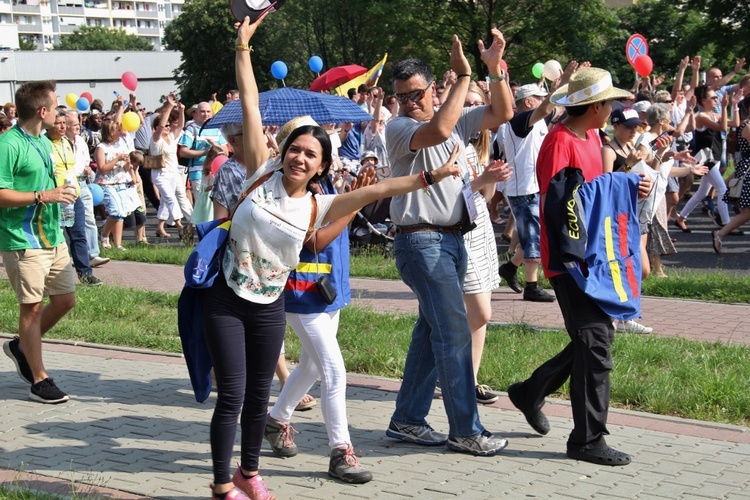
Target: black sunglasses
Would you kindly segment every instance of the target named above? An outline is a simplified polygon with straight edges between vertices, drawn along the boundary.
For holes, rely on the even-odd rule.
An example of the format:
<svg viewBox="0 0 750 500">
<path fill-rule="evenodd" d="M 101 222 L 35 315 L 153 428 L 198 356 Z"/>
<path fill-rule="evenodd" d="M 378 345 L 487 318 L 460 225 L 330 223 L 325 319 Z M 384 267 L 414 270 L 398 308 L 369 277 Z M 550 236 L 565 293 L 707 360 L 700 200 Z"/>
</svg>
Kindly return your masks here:
<svg viewBox="0 0 750 500">
<path fill-rule="evenodd" d="M 431 81 L 424 89 L 416 90 L 403 94 L 395 94 L 395 97 L 398 102 L 405 105 L 408 101 L 417 102 L 422 100 L 427 90 L 429 89 L 433 82 Z"/>
</svg>

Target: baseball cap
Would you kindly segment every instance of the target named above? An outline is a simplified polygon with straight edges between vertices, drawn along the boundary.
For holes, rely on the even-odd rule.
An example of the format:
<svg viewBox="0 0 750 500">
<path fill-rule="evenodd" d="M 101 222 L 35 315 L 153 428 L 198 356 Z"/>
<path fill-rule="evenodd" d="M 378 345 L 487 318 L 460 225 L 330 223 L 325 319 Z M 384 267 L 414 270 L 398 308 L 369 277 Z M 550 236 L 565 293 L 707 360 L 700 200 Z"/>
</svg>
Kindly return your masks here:
<svg viewBox="0 0 750 500">
<path fill-rule="evenodd" d="M 546 90 L 540 87 L 537 84 L 533 83 L 531 84 L 527 84 L 522 86 L 517 90 L 515 100 L 517 101 L 525 99 L 529 97 L 534 96 L 544 97 L 548 94 Z"/>
<path fill-rule="evenodd" d="M 626 127 L 631 127 L 643 124 L 645 124 L 645 122 L 639 118 L 638 112 L 635 109 L 626 107 L 612 111 L 611 116 L 611 123 L 622 125 Z"/>
</svg>

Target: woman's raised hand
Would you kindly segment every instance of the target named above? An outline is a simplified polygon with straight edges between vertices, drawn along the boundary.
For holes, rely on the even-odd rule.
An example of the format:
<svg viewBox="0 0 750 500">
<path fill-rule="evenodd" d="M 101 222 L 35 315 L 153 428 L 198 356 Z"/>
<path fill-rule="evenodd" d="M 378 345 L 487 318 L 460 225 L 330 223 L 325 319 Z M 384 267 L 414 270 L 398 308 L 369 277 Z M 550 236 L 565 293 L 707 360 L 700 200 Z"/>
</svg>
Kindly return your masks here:
<svg viewBox="0 0 750 500">
<path fill-rule="evenodd" d="M 236 45 L 248 44 L 248 43 L 254 34 L 257 28 L 270 11 L 266 11 L 257 18 L 255 22 L 251 23 L 250 18 L 246 16 L 242 23 L 235 23 L 235 27 L 237 31 Z"/>
</svg>

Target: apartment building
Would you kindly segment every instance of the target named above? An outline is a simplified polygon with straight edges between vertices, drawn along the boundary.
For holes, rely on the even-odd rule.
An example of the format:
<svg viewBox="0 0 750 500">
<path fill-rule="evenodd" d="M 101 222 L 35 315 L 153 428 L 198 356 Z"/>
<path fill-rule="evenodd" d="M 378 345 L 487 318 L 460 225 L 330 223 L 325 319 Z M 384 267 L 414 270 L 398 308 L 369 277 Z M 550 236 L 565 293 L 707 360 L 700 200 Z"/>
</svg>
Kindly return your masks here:
<svg viewBox="0 0 750 500">
<path fill-rule="evenodd" d="M 120 28 L 131 34 L 144 38 L 154 46 L 154 50 L 163 50 L 162 39 L 165 26 L 183 11 L 184 0 L 0 0 L 0 31 L 6 34 L 0 43 L 8 44 L 4 41 L 12 38 L 12 34 L 15 30 L 19 39 L 34 43 L 38 50 L 49 50 L 54 45 L 60 42 L 60 38 L 75 31 L 78 26 L 100 26 L 110 28 Z M 11 49 L 18 47 L 10 44 Z"/>
</svg>

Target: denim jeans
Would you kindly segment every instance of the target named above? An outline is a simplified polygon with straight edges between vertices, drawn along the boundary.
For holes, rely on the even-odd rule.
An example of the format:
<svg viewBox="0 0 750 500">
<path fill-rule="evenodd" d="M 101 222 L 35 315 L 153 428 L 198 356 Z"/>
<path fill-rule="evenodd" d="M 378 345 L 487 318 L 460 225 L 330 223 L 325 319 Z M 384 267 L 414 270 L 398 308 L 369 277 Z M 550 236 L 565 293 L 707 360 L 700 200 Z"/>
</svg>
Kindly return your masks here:
<svg viewBox="0 0 750 500">
<path fill-rule="evenodd" d="M 90 260 L 100 255 L 98 229 L 94 213 L 93 198 L 87 184 L 82 183 L 79 197 L 82 201 L 85 209 L 85 230 L 89 256 Z"/>
<path fill-rule="evenodd" d="M 508 202 L 515 219 L 515 228 L 518 233 L 518 237 L 524 253 L 524 260 L 539 260 L 541 256 L 540 251 L 540 235 L 539 206 L 539 193 L 526 195 L 514 197 L 508 196 Z"/>
<path fill-rule="evenodd" d="M 419 302 L 419 316 L 412 333 L 412 338 L 405 364 L 403 379 L 392 420 L 411 425 L 424 425 L 432 402 L 437 379 L 439 376 L 451 437 L 473 437 L 485 430 L 479 420 L 475 393 L 471 346 L 471 334 L 462 297 L 463 283 L 467 265 L 467 256 L 462 235 L 430 231 L 420 231 L 395 236 L 396 263 L 403 280 L 416 294 Z"/>
<path fill-rule="evenodd" d="M 76 199 L 74 206 L 75 217 L 73 226 L 65 228 L 70 242 L 70 249 L 74 267 L 78 275 L 87 276 L 93 274 L 89 262 L 89 253 L 85 229 L 85 208 L 83 202 L 80 197 Z"/>
</svg>

